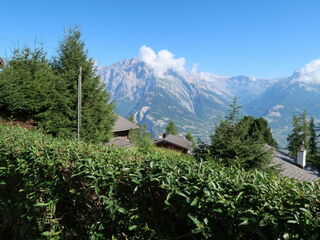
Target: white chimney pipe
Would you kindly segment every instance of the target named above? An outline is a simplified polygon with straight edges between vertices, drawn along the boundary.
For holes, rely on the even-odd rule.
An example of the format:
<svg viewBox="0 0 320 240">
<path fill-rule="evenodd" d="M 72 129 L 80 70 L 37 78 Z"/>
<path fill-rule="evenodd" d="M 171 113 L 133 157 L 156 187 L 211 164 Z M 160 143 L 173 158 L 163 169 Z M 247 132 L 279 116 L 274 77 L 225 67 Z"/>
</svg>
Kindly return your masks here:
<svg viewBox="0 0 320 240">
<path fill-rule="evenodd" d="M 303 170 L 306 164 L 306 150 L 304 146 L 304 145 L 303 141 L 300 147 L 297 152 L 297 163 Z"/>
</svg>

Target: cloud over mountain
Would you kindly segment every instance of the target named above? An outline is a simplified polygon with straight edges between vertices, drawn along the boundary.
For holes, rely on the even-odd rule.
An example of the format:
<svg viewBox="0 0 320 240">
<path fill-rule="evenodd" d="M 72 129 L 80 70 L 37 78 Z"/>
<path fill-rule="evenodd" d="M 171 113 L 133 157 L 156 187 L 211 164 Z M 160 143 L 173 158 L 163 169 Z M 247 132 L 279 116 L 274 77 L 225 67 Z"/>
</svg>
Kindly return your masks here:
<svg viewBox="0 0 320 240">
<path fill-rule="evenodd" d="M 317 84 L 320 84 L 320 59 L 316 59 L 307 64 L 298 71 L 298 77 L 296 80 L 301 82 Z"/>
<path fill-rule="evenodd" d="M 140 49 L 139 54 L 139 59 L 144 62 L 153 69 L 155 76 L 161 78 L 165 78 L 167 75 L 168 70 L 171 69 L 179 73 L 181 73 L 185 72 L 185 58 L 175 58 L 174 54 L 167 50 L 161 50 L 157 53 L 151 48 L 146 46 L 142 46 Z"/>
</svg>

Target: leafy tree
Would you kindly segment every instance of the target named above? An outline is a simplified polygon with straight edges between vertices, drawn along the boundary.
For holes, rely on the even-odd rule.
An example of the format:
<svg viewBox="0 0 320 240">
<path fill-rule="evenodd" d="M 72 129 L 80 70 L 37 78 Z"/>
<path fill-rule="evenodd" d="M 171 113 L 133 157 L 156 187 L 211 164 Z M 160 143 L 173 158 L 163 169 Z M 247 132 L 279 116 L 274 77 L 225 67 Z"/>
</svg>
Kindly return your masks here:
<svg viewBox="0 0 320 240">
<path fill-rule="evenodd" d="M 59 114 L 56 115 L 57 121 L 63 123 L 62 128 L 57 130 L 58 135 L 61 132 L 68 137 L 75 138 L 77 126 L 77 85 L 79 72 L 79 68 L 82 67 L 82 125 L 80 133 L 82 140 L 93 142 L 98 142 L 107 141 L 111 136 L 111 131 L 115 118 L 113 111 L 114 107 L 113 103 L 109 103 L 109 96 L 105 89 L 105 86 L 96 72 L 93 59 L 89 58 L 84 43 L 81 39 L 81 34 L 77 27 L 68 30 L 59 46 L 58 55 L 54 62 L 54 67 L 57 74 L 62 80 L 61 82 L 63 89 L 60 103 L 55 105 L 51 112 L 56 112 L 59 107 Z M 51 131 L 55 131 L 53 128 Z"/>
<path fill-rule="evenodd" d="M 178 130 L 174 122 L 175 121 L 170 121 L 165 129 L 165 131 L 167 134 L 178 135 Z"/>
<path fill-rule="evenodd" d="M 52 91 L 53 88 L 58 79 L 54 74 L 49 63 L 46 59 L 45 53 L 42 48 L 31 49 L 31 48 L 26 47 L 22 49 L 14 49 L 12 58 L 7 63 L 4 69 L 0 73 L 0 112 L 3 117 L 17 118 L 21 120 L 26 120 L 31 119 L 41 121 L 40 114 L 47 111 L 51 106 L 54 95 Z"/>
<path fill-rule="evenodd" d="M 129 138 L 138 148 L 144 150 L 148 151 L 154 147 L 154 145 L 152 141 L 151 135 L 147 130 L 146 125 L 142 126 L 139 127 L 141 128 L 135 129 L 130 131 Z"/>
<path fill-rule="evenodd" d="M 192 142 L 194 142 L 194 140 L 192 135 L 189 131 L 185 136 L 186 139 Z"/>
</svg>

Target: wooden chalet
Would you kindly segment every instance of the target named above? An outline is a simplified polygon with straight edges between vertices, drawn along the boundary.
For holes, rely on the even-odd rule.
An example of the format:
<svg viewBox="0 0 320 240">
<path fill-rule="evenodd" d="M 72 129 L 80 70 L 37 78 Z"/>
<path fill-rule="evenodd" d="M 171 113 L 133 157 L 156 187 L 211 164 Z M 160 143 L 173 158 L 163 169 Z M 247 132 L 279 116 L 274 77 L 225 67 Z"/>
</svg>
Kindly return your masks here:
<svg viewBox="0 0 320 240">
<path fill-rule="evenodd" d="M 173 134 L 167 134 L 165 133 L 161 138 L 154 140 L 154 144 L 158 147 L 160 147 L 170 149 L 179 152 L 186 153 L 190 153 L 192 149 L 192 142 L 181 136 L 171 135 Z"/>
<path fill-rule="evenodd" d="M 133 146 L 133 144 L 129 139 L 129 134 L 131 130 L 138 129 L 139 127 L 137 124 L 133 123 L 119 115 L 114 125 L 112 132 L 114 136 L 106 145 L 113 145 L 119 147 L 128 147 Z"/>
</svg>

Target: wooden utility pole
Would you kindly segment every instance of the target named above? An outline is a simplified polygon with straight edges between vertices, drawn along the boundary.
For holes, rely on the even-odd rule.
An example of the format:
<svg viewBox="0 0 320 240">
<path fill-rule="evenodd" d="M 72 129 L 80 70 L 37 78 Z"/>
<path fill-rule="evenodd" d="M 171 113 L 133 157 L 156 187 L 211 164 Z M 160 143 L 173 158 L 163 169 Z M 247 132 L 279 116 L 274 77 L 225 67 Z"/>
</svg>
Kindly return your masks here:
<svg viewBox="0 0 320 240">
<path fill-rule="evenodd" d="M 78 110 L 77 108 L 78 112 L 78 120 L 77 124 L 78 122 L 77 129 L 77 140 L 80 141 L 80 136 L 81 120 L 81 111 L 82 103 L 81 105 L 82 97 L 82 67 L 79 68 L 78 83 Z"/>
</svg>

